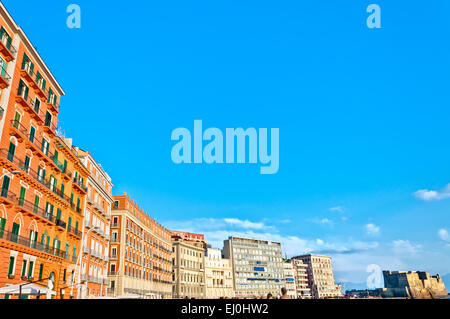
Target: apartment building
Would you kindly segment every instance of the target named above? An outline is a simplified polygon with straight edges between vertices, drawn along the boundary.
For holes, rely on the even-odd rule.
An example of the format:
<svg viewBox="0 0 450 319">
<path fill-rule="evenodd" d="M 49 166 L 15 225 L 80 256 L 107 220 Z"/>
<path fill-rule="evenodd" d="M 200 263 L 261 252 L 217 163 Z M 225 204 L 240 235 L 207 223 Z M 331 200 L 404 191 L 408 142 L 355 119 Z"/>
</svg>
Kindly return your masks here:
<svg viewBox="0 0 450 319">
<path fill-rule="evenodd" d="M 205 274 L 206 298 L 210 299 L 229 298 L 234 298 L 233 281 L 233 271 L 231 261 L 230 259 L 226 259 L 222 257 L 222 250 L 207 247 L 205 255 Z"/>
<path fill-rule="evenodd" d="M 106 296 L 106 290 L 109 285 L 108 274 L 110 231 L 111 209 L 113 203 L 111 178 L 95 160 L 89 152 L 78 149 L 78 157 L 83 165 L 90 173 L 86 183 L 87 189 L 86 202 L 83 229 L 83 253 L 81 262 L 81 268 L 77 278 L 80 283 L 79 298 L 83 298 Z"/>
<path fill-rule="evenodd" d="M 206 298 L 205 275 L 205 250 L 207 245 L 203 235 L 176 231 L 172 231 L 172 248 L 173 276 L 172 278 L 174 283 L 173 290 L 173 298 L 190 298 L 201 299 Z"/>
<path fill-rule="evenodd" d="M 22 29 L 16 24 L 3 5 L 0 2 L 0 182 L 2 186 L 0 194 L 0 286 L 30 282 L 50 288 L 54 293 L 53 298 L 67 298 L 75 296 L 73 285 L 76 260 L 79 250 L 81 238 L 80 234 L 83 211 L 73 204 L 79 202 L 81 208 L 84 203 L 83 179 L 87 177 L 88 171 L 80 170 L 80 179 L 74 181 L 69 174 L 79 163 L 61 143 L 56 130 L 60 97 L 65 93 L 39 54 Z"/>
<path fill-rule="evenodd" d="M 247 298 L 260 297 L 265 296 L 269 293 L 275 296 L 280 293 L 284 283 L 284 274 L 283 267 L 281 243 L 264 240 L 253 239 L 237 237 L 229 237 L 224 243 L 224 257 L 232 260 L 233 269 L 234 289 L 236 297 Z"/>
<path fill-rule="evenodd" d="M 295 273 L 294 268 L 290 260 L 283 262 L 284 283 L 284 287 L 287 291 L 287 295 L 288 295 L 290 299 L 297 299 L 297 293 L 295 277 Z"/>
<path fill-rule="evenodd" d="M 303 263 L 303 261 L 299 259 L 291 259 L 291 261 L 294 271 L 296 287 L 297 298 L 302 299 L 310 299 L 311 297 L 311 291 L 308 280 L 307 264 Z"/>
<path fill-rule="evenodd" d="M 172 252 L 171 239 L 171 233 L 152 218 L 125 194 L 118 196 L 113 196 L 114 201 L 111 216 L 108 278 L 110 283 L 108 290 L 108 296 L 138 295 L 144 298 L 172 298 L 172 263 L 171 256 Z"/>
<path fill-rule="evenodd" d="M 341 286 L 335 283 L 333 270 L 332 266 L 331 257 L 329 256 L 313 254 L 306 255 L 294 257 L 292 259 L 300 260 L 307 265 L 308 284 L 311 290 L 311 294 L 312 298 L 333 298 L 342 297 Z"/>
</svg>

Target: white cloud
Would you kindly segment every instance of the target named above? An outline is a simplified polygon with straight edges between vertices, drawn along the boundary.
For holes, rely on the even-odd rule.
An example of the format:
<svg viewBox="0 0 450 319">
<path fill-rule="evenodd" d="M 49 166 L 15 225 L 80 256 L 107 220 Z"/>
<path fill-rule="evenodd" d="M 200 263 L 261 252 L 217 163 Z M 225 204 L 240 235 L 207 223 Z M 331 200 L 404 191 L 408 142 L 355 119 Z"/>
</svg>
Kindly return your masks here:
<svg viewBox="0 0 450 319">
<path fill-rule="evenodd" d="M 450 236 L 447 230 L 445 229 L 440 229 L 438 232 L 438 236 L 444 241 L 450 241 Z"/>
<path fill-rule="evenodd" d="M 450 197 L 450 184 L 447 184 L 443 189 L 439 191 L 433 190 L 424 189 L 416 191 L 414 194 L 415 197 L 426 201 L 440 200 L 443 199 Z"/>
<path fill-rule="evenodd" d="M 366 233 L 369 235 L 377 235 L 380 231 L 380 227 L 379 227 L 372 223 L 370 223 L 365 225 Z"/>
<path fill-rule="evenodd" d="M 314 219 L 310 221 L 317 224 L 320 224 L 333 226 L 334 224 L 335 223 L 331 220 L 327 218 L 320 218 L 318 219 Z"/>
<path fill-rule="evenodd" d="M 344 208 L 341 206 L 334 206 L 336 207 L 332 207 L 328 210 L 332 211 L 336 211 L 342 213 L 344 212 Z"/>
<path fill-rule="evenodd" d="M 404 253 L 413 255 L 417 253 L 421 250 L 422 246 L 419 244 L 414 244 L 412 243 L 408 240 L 394 240 L 392 243 L 393 247 L 393 251 L 398 254 L 404 254 Z"/>
<path fill-rule="evenodd" d="M 271 228 L 263 224 L 262 222 L 252 222 L 248 220 L 242 220 L 235 218 L 225 218 L 224 220 L 227 224 L 238 227 L 248 229 L 260 229 Z"/>
</svg>

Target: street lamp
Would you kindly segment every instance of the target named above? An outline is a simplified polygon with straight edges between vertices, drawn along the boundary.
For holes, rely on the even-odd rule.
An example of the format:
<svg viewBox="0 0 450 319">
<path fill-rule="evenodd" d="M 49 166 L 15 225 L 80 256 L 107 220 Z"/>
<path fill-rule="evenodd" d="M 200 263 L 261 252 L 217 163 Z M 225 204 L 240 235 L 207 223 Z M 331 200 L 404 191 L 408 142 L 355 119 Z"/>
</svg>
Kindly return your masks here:
<svg viewBox="0 0 450 319">
<path fill-rule="evenodd" d="M 101 228 L 97 226 L 90 228 L 84 235 L 82 238 L 82 244 L 80 248 L 79 254 L 77 258 L 77 262 L 75 266 L 75 271 L 78 271 L 78 275 L 77 282 L 79 286 L 81 279 L 81 272 L 79 268 L 81 267 L 81 259 L 84 247 L 84 240 L 91 230 L 98 230 Z M 71 296 L 73 296 L 73 286 L 72 284 L 71 291 Z"/>
</svg>

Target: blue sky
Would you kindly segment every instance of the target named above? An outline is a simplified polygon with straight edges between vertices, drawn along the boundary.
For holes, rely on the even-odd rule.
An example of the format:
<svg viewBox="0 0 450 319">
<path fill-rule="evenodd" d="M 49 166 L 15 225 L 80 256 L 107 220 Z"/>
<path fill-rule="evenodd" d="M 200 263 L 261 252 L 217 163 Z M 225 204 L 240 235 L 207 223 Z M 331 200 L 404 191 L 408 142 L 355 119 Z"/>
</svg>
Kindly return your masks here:
<svg viewBox="0 0 450 319">
<path fill-rule="evenodd" d="M 450 274 L 450 205 L 449 125 L 450 79 L 448 1 L 268 1 L 154 1 L 132 0 L 121 5 L 101 0 L 63 1 L 2 0 L 4 4 L 32 41 L 68 94 L 62 99 L 59 121 L 67 137 L 73 137 L 76 144 L 90 151 L 112 177 L 116 195 L 126 191 L 153 216 L 169 227 L 205 233 L 213 245 L 219 246 L 228 235 L 235 234 L 282 240 L 287 256 L 311 251 L 329 254 L 333 257 L 337 280 L 345 282 L 366 282 L 368 265 L 377 264 L 383 269 L 419 270 Z M 175 165 L 171 160 L 171 131 L 178 127 L 193 129 L 194 119 L 202 119 L 204 127 L 280 128 L 280 169 L 276 175 L 259 175 L 259 165 Z M 82 29 L 68 29 L 66 7 L 74 2 L 81 6 Z M 381 6 L 382 29 L 368 29 L 366 7 L 375 2 Z"/>
</svg>

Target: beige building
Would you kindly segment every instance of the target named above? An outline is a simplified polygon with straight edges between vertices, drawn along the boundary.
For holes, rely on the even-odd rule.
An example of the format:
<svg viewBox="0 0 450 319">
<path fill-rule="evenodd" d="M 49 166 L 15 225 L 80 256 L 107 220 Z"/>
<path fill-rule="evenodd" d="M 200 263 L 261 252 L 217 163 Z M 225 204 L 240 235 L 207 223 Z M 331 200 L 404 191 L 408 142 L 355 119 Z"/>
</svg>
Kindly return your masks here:
<svg viewBox="0 0 450 319">
<path fill-rule="evenodd" d="M 109 283 L 108 296 L 138 295 L 142 298 L 159 299 L 172 297 L 172 257 L 171 233 L 152 218 L 124 193 L 123 195 L 113 196 L 114 202 L 111 212 L 109 269 L 108 275 Z"/>
<path fill-rule="evenodd" d="M 295 277 L 295 273 L 293 265 L 290 261 L 285 261 L 284 263 L 283 261 L 284 281 L 284 287 L 287 291 L 287 295 L 292 299 L 297 299 L 296 282 Z"/>
<path fill-rule="evenodd" d="M 341 286 L 336 284 L 334 279 L 334 275 L 330 256 L 312 254 L 300 256 L 294 257 L 292 259 L 297 259 L 302 261 L 307 267 L 308 283 L 311 288 L 311 292 L 312 298 L 318 299 L 319 298 L 331 298 L 342 297 Z"/>
<path fill-rule="evenodd" d="M 206 242 L 204 240 L 190 237 L 191 234 L 179 232 L 172 232 L 172 240 L 173 280 L 174 284 L 172 293 L 174 298 L 192 298 L 201 299 L 206 298 L 205 277 L 205 254 Z"/>
<path fill-rule="evenodd" d="M 291 259 L 291 262 L 294 270 L 296 287 L 297 298 L 302 299 L 310 299 L 311 297 L 311 291 L 308 280 L 308 273 L 307 271 L 308 265 L 304 263 L 301 259 Z"/>
<path fill-rule="evenodd" d="M 206 298 L 210 299 L 229 298 L 234 298 L 233 281 L 233 276 L 232 265 L 230 259 L 222 258 L 222 251 L 218 249 L 207 248 L 205 258 L 205 268 L 206 290 Z"/>
<path fill-rule="evenodd" d="M 382 296 L 386 298 L 398 297 L 418 299 L 433 299 L 447 296 L 447 291 L 443 281 L 439 275 L 433 276 L 426 272 L 396 271 L 383 271 L 385 289 L 382 290 Z"/>
</svg>

